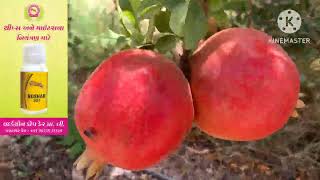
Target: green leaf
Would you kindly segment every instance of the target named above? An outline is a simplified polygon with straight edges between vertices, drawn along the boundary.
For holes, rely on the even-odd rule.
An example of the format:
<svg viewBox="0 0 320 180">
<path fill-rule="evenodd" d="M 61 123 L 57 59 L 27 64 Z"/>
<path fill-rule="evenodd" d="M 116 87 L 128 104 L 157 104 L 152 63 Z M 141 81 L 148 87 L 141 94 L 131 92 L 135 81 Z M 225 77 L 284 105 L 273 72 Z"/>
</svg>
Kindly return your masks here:
<svg viewBox="0 0 320 180">
<path fill-rule="evenodd" d="M 196 48 L 199 41 L 200 40 L 205 37 L 206 33 L 207 33 L 208 29 L 207 17 L 205 15 L 200 5 L 197 1 L 193 0 L 191 0 L 189 6 L 189 8 L 185 23 L 184 30 L 184 38 L 185 48 L 188 49 L 194 49 Z"/>
<path fill-rule="evenodd" d="M 160 13 L 155 16 L 155 25 L 158 31 L 161 32 L 172 32 L 170 28 L 169 22 L 170 20 L 170 12 L 168 11 L 161 11 Z"/>
<path fill-rule="evenodd" d="M 136 27 L 137 25 L 136 20 L 132 12 L 126 10 L 121 12 L 121 16 L 122 22 L 124 26 L 130 35 L 132 35 L 135 30 L 136 32 Z"/>
<path fill-rule="evenodd" d="M 133 42 L 132 47 L 136 47 L 134 46 L 139 45 L 143 44 L 143 43 L 145 39 L 145 38 L 142 34 L 138 32 L 134 32 L 131 37 L 133 41 L 131 42 Z"/>
<path fill-rule="evenodd" d="M 180 2 L 174 5 L 176 6 L 172 6 L 171 15 L 169 24 L 171 29 L 175 34 L 179 36 L 183 36 L 183 32 L 185 21 L 185 20 L 187 16 L 188 11 L 189 3 L 190 0 L 186 0 L 188 1 L 178 1 Z"/>
<path fill-rule="evenodd" d="M 222 10 L 216 12 L 210 13 L 210 16 L 214 17 L 216 21 L 218 27 L 226 28 L 231 26 L 230 21 L 227 14 L 225 13 L 223 9 L 220 9 Z"/>
<path fill-rule="evenodd" d="M 122 11 L 129 11 L 136 17 L 139 12 L 139 9 L 141 2 L 140 0 L 119 0 L 119 5 Z"/>
<path fill-rule="evenodd" d="M 70 146 L 75 142 L 75 138 L 73 136 L 67 135 L 69 136 L 64 137 L 62 140 L 57 142 L 57 144 L 60 144 L 64 146 Z"/>
<path fill-rule="evenodd" d="M 161 3 L 167 8 L 171 11 L 173 11 L 173 9 L 179 5 L 179 4 L 184 3 L 187 1 L 190 1 L 188 0 L 160 0 Z"/>
<path fill-rule="evenodd" d="M 229 19 L 227 15 L 224 11 L 225 7 L 228 2 L 226 2 L 222 0 L 209 0 L 208 3 L 208 14 L 210 17 L 214 17 L 217 23 L 217 26 L 224 28 L 229 27 L 230 25 Z M 239 3 L 243 0 L 234 0 L 231 2 L 235 3 Z M 230 1 L 229 3 L 231 3 Z"/>
<path fill-rule="evenodd" d="M 161 7 L 161 5 L 159 1 L 157 0 L 145 0 L 141 1 L 140 5 L 137 11 L 138 19 L 142 20 L 143 19 L 148 19 L 153 18 L 155 14 L 156 14 L 160 11 Z"/>
<path fill-rule="evenodd" d="M 130 40 L 122 36 L 118 38 L 117 41 L 116 46 L 114 46 L 115 51 L 118 51 L 123 49 L 129 45 L 130 41 Z"/>
<path fill-rule="evenodd" d="M 156 5 L 160 5 L 162 4 L 158 1 L 160 0 L 145 0 L 141 1 L 141 3 L 139 7 L 139 11 L 142 11 L 146 8 Z"/>
<path fill-rule="evenodd" d="M 129 0 L 119 0 L 119 4 L 120 8 L 124 11 L 133 11 L 131 4 Z"/>
<path fill-rule="evenodd" d="M 185 48 L 188 49 L 194 49 L 197 45 L 198 41 L 204 37 L 207 33 L 208 29 L 207 19 L 204 12 L 202 8 L 197 0 L 188 0 L 184 1 L 182 0 L 177 2 L 168 4 L 170 2 L 165 1 L 170 8 L 171 14 L 170 18 L 169 25 L 172 31 L 177 35 L 184 38 Z"/>
<path fill-rule="evenodd" d="M 140 5 L 141 1 L 139 0 L 129 0 L 131 6 L 134 13 L 138 13 L 138 12 Z"/>
<path fill-rule="evenodd" d="M 171 35 L 165 35 L 159 38 L 156 43 L 155 46 L 156 49 L 161 53 L 165 53 L 173 49 L 174 48 L 175 48 L 177 41 L 177 37 L 176 39 L 175 35 L 169 34 Z"/>
<path fill-rule="evenodd" d="M 68 153 L 71 158 L 73 159 L 77 157 L 79 155 L 84 151 L 84 144 L 80 142 L 78 142 L 76 143 L 68 149 Z"/>
<path fill-rule="evenodd" d="M 154 4 L 156 5 L 149 6 L 143 9 L 142 8 L 140 12 L 139 10 L 138 17 L 138 19 L 142 20 L 143 19 L 152 19 L 159 11 L 160 13 L 161 7 L 159 4 Z"/>
<path fill-rule="evenodd" d="M 209 13 L 212 12 L 210 13 L 218 11 L 223 8 L 223 0 L 208 0 L 208 9 Z"/>
<path fill-rule="evenodd" d="M 97 38 L 101 39 L 100 40 L 101 46 L 105 48 L 110 48 L 117 47 L 118 42 L 119 42 L 121 38 L 122 40 L 126 38 L 123 35 L 119 34 L 116 33 L 109 29 L 106 32 Z"/>
<path fill-rule="evenodd" d="M 224 4 L 223 9 L 226 10 L 232 10 L 243 11 L 247 9 L 247 2 L 249 1 L 245 0 L 233 0 L 229 1 L 226 2 L 225 0 L 223 3 Z"/>
</svg>

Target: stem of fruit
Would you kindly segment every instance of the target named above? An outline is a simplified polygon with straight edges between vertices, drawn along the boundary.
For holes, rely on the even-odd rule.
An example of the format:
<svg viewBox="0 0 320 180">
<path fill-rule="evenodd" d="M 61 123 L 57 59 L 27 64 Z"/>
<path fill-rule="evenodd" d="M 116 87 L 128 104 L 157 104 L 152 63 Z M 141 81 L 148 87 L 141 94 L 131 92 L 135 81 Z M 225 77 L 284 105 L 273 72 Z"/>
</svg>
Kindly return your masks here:
<svg viewBox="0 0 320 180">
<path fill-rule="evenodd" d="M 191 74 L 191 70 L 189 62 L 190 57 L 191 53 L 191 50 L 183 49 L 183 53 L 180 58 L 180 65 L 179 63 L 180 68 L 184 74 L 188 81 L 190 81 Z"/>
</svg>

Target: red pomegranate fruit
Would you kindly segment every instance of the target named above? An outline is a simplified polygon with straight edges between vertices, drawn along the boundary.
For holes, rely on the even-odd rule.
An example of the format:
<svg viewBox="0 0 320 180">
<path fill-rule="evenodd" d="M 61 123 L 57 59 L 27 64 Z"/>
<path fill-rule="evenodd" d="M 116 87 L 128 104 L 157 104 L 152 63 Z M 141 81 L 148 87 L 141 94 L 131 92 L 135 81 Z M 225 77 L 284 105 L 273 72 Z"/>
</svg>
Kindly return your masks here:
<svg viewBox="0 0 320 180">
<path fill-rule="evenodd" d="M 111 164 L 115 166 L 131 170 L 137 170 L 144 169 L 155 164 L 162 158 L 175 149 L 182 141 L 184 137 L 191 127 L 194 113 L 191 92 L 187 81 L 183 74 L 174 63 L 162 56 L 151 51 L 134 49 L 120 52 L 114 55 L 102 63 L 89 78 L 84 85 L 79 95 L 75 108 L 75 120 L 78 129 L 87 146 L 87 151 L 90 157 L 101 162 Z"/>
<path fill-rule="evenodd" d="M 197 49 L 190 61 L 191 67 L 191 86 L 195 109 L 195 120 L 197 125 L 205 132 L 215 137 L 230 140 L 244 141 L 261 139 L 273 133 L 283 127 L 294 110 L 298 97 L 300 83 L 297 69 L 294 63 L 280 45 L 273 43 L 271 37 L 265 33 L 257 30 L 245 28 L 231 28 L 219 32 L 212 36 L 202 44 Z"/>
</svg>

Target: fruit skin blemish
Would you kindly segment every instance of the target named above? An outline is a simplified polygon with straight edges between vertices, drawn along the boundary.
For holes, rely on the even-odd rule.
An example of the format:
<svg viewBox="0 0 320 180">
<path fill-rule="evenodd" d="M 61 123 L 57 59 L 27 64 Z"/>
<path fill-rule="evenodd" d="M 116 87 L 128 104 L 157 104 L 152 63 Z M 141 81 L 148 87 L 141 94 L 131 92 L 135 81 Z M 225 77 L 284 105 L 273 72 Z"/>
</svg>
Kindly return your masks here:
<svg viewBox="0 0 320 180">
<path fill-rule="evenodd" d="M 20 99 L 21 99 L 20 103 L 22 112 L 26 114 L 41 114 L 47 112 L 47 106 L 48 84 L 48 70 L 46 66 L 46 52 L 44 44 L 25 44 L 23 48 L 23 64 L 21 68 L 20 77 Z"/>
</svg>

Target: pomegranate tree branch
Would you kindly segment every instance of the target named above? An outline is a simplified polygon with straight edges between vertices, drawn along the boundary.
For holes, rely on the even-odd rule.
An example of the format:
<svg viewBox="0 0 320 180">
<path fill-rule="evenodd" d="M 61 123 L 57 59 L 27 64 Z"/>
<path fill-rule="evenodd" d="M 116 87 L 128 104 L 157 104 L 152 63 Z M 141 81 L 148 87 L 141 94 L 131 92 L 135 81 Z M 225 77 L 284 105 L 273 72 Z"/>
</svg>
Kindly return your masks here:
<svg viewBox="0 0 320 180">
<path fill-rule="evenodd" d="M 252 27 L 253 25 L 253 5 L 252 0 L 248 0 L 248 22 L 247 27 Z"/>
</svg>

